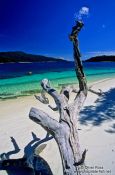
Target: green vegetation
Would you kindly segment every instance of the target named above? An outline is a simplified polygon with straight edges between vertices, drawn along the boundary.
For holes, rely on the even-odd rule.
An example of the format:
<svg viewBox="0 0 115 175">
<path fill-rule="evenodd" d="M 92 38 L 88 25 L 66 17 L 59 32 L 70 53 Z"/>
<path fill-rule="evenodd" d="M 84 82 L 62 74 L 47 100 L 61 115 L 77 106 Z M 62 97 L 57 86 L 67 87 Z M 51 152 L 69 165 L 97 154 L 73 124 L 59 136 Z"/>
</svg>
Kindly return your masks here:
<svg viewBox="0 0 115 175">
<path fill-rule="evenodd" d="M 39 55 L 28 54 L 23 52 L 15 51 L 17 52 L 0 52 L 0 63 L 4 63 L 17 62 L 48 62 L 53 61 L 51 62 L 67 61 L 59 58 L 48 57 Z"/>
<path fill-rule="evenodd" d="M 115 62 L 115 56 L 113 55 L 107 55 L 109 56 L 105 55 L 101 55 L 103 56 L 96 56 L 86 60 L 84 61 L 89 62 Z"/>
</svg>

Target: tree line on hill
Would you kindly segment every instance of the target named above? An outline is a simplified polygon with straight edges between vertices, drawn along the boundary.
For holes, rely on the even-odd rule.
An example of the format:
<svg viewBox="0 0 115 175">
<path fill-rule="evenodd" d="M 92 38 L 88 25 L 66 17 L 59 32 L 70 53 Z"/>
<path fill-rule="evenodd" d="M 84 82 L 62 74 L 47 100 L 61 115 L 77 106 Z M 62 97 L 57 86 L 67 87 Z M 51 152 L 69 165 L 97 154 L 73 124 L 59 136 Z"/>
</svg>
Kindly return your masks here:
<svg viewBox="0 0 115 175">
<path fill-rule="evenodd" d="M 17 62 L 47 62 L 54 61 L 52 62 L 67 61 L 59 58 L 48 57 L 40 55 L 38 55 L 28 54 L 24 52 L 20 52 L 16 51 L 17 52 L 0 52 L 0 63 L 4 63 Z"/>
</svg>

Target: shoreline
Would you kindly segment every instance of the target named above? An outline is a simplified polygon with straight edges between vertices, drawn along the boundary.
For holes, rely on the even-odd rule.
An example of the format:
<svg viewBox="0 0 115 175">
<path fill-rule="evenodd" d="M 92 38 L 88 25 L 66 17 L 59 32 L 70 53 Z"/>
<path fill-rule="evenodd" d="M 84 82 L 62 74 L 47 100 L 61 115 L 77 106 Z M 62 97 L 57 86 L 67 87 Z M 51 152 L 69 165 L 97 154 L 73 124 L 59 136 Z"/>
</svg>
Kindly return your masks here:
<svg viewBox="0 0 115 175">
<path fill-rule="evenodd" d="M 39 89 L 35 89 L 33 90 L 25 91 L 25 94 L 21 94 L 17 95 L 11 94 L 11 96 L 9 95 L 10 96 L 7 95 L 9 97 L 5 97 L 6 95 L 7 94 L 4 95 L 3 93 L 1 97 L 0 96 L 0 101 L 6 101 L 11 99 L 14 100 L 20 98 L 22 98 L 34 96 L 34 94 L 40 94 L 41 90 Z M 104 83 L 102 82 L 107 81 L 115 78 L 105 78 L 103 79 L 92 82 L 88 82 L 88 86 L 93 86 L 99 83 Z M 77 87 L 79 85 L 76 83 L 77 84 L 73 83 L 64 83 L 62 84 L 58 84 L 58 87 L 57 88 L 53 87 L 57 90 L 60 91 L 61 87 L 63 86 L 72 85 Z M 24 93 L 23 90 L 22 93 Z M 3 95 L 4 97 L 2 97 Z"/>
<path fill-rule="evenodd" d="M 99 167 L 103 167 L 104 173 L 97 173 L 100 175 L 105 175 L 107 170 L 111 170 L 111 174 L 106 175 L 114 175 L 115 169 L 115 163 L 114 159 L 115 155 L 115 141 L 114 139 L 115 135 L 113 126 L 115 122 L 114 118 L 115 110 L 114 106 L 115 104 L 115 92 L 114 94 L 115 88 L 115 78 L 114 78 L 96 82 L 91 88 L 95 90 L 101 89 L 103 92 L 102 98 L 88 91 L 88 96 L 85 102 L 83 109 L 85 116 L 87 113 L 85 120 L 81 120 L 85 117 L 82 113 L 78 124 L 78 128 L 81 151 L 88 149 L 86 156 L 85 165 L 89 167 Z M 27 97 L 20 97 L 16 99 L 12 99 L 0 101 L 0 120 L 1 124 L 0 131 L 1 135 L 0 140 L 0 155 L 4 152 L 13 151 L 13 146 L 10 139 L 11 136 L 15 138 L 18 144 L 20 149 L 21 149 L 19 153 L 11 155 L 10 159 L 11 158 L 21 158 L 24 154 L 24 149 L 27 144 L 32 140 L 32 132 L 34 132 L 40 140 L 40 143 L 46 136 L 46 131 L 39 125 L 30 120 L 28 116 L 31 107 L 35 107 L 47 112 L 50 116 L 59 121 L 59 116 L 58 112 L 52 111 L 48 106 L 41 103 L 32 95 Z M 44 158 L 48 163 L 51 168 L 53 175 L 63 175 L 61 160 L 58 148 L 56 143 L 54 139 L 48 141 L 43 143 L 47 144 L 46 148 L 39 155 Z M 51 105 L 56 106 L 52 98 L 48 96 Z M 5 175 L 8 174 L 4 171 L 0 171 L 0 175 Z M 99 118 L 103 119 L 103 116 L 105 116 L 105 120 L 96 120 Z M 95 125 L 95 121 L 101 122 Z M 99 105 L 105 105 L 102 107 L 99 108 Z M 72 94 L 71 101 L 73 96 L 76 94 Z M 99 101 L 100 98 L 104 99 Z M 97 175 L 97 174 L 93 173 L 93 175 Z M 113 130 L 113 133 L 110 131 Z"/>
</svg>

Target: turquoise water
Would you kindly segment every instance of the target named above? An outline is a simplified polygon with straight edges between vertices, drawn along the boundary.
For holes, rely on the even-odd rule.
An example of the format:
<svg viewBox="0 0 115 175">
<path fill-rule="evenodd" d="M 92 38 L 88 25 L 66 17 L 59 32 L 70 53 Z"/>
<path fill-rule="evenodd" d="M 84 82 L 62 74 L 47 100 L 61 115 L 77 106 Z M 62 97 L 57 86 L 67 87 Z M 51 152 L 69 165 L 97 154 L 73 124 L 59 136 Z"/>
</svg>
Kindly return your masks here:
<svg viewBox="0 0 115 175">
<path fill-rule="evenodd" d="M 78 83 L 73 67 L 72 67 L 65 70 L 64 71 L 64 67 L 62 70 L 56 72 L 49 70 L 51 71 L 40 73 L 34 74 L 29 76 L 27 75 L 23 75 L 21 76 L 2 79 L 0 79 L 0 99 L 14 98 L 15 97 L 29 95 L 34 94 L 40 92 L 41 88 L 40 85 L 40 81 L 45 78 L 49 79 L 52 85 L 53 86 L 58 89 L 59 88 L 60 88 L 62 84 L 73 84 Z M 115 63 L 111 64 L 103 63 L 105 64 L 95 64 L 87 63 L 85 66 L 85 75 L 86 73 L 88 83 L 97 81 L 102 79 L 115 77 Z"/>
</svg>

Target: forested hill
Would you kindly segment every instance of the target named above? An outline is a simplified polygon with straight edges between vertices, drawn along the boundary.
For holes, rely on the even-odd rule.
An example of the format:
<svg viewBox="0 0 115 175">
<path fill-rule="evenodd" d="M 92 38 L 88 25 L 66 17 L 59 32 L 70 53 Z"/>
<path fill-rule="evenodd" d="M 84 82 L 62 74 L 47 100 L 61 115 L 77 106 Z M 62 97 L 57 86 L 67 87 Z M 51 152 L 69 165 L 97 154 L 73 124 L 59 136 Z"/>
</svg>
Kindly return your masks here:
<svg viewBox="0 0 115 175">
<path fill-rule="evenodd" d="M 89 62 L 115 62 L 115 56 L 113 55 L 108 55 L 110 56 L 104 55 L 100 56 L 96 56 L 86 60 L 84 61 Z"/>
<path fill-rule="evenodd" d="M 0 63 L 4 63 L 17 62 L 52 62 L 50 61 L 54 62 L 58 62 L 63 61 L 63 62 L 65 61 L 66 63 L 66 60 L 65 60 L 58 58 L 48 57 L 40 55 L 38 55 L 28 54 L 24 52 L 20 52 L 16 51 L 17 52 L 0 52 Z"/>
</svg>

